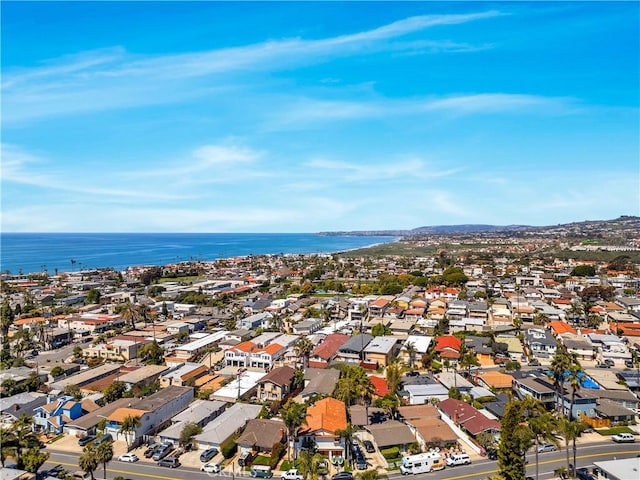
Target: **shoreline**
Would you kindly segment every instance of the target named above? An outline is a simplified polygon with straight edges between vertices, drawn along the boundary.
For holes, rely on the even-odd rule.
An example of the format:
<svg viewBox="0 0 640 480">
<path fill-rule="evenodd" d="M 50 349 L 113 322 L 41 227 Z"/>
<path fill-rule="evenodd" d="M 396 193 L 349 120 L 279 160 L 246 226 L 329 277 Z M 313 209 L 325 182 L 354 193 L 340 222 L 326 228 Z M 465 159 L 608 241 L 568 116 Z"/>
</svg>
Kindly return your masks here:
<svg viewBox="0 0 640 480">
<path fill-rule="evenodd" d="M 153 266 L 160 267 L 165 265 L 192 262 L 209 262 L 236 257 L 271 255 L 273 256 L 342 254 L 399 241 L 402 237 L 380 236 L 370 244 L 349 246 L 332 244 L 346 238 L 364 240 L 364 237 L 346 236 L 325 237 L 316 233 L 306 234 L 281 233 L 277 234 L 237 234 L 233 233 L 197 234 L 170 233 L 166 234 L 146 233 L 142 234 L 84 233 L 2 233 L 4 247 L 0 265 L 0 273 L 25 276 L 43 274 L 70 273 L 100 269 L 112 269 L 116 271 L 124 271 L 130 267 Z M 7 239 L 11 239 L 13 245 L 7 245 Z M 119 237 L 121 242 L 113 242 Z M 40 256 L 40 260 L 33 259 Z"/>
</svg>

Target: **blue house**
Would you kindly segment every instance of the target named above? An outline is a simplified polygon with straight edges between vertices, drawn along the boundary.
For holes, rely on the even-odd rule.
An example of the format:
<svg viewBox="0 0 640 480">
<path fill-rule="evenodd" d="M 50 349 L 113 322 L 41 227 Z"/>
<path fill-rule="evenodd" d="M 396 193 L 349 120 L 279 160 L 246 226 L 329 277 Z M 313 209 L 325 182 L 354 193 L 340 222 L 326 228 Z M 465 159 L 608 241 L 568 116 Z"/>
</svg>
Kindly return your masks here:
<svg viewBox="0 0 640 480">
<path fill-rule="evenodd" d="M 81 403 L 76 401 L 70 396 L 63 396 L 54 399 L 48 403 L 39 407 L 34 410 L 34 423 L 45 431 L 59 434 L 63 432 L 64 425 L 82 416 L 82 408 Z"/>
</svg>

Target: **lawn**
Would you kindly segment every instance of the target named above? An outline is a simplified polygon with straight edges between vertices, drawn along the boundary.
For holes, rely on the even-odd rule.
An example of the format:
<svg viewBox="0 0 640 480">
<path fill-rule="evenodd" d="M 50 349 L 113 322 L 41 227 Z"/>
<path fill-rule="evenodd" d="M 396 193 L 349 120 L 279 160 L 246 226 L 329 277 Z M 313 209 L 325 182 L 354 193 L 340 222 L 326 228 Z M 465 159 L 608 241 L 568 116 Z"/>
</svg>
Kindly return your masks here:
<svg viewBox="0 0 640 480">
<path fill-rule="evenodd" d="M 636 432 L 630 428 L 625 426 L 616 426 L 618 427 L 613 427 L 606 429 L 596 429 L 597 433 L 603 436 L 608 436 L 615 435 L 621 433 L 630 433 L 635 435 Z"/>
</svg>

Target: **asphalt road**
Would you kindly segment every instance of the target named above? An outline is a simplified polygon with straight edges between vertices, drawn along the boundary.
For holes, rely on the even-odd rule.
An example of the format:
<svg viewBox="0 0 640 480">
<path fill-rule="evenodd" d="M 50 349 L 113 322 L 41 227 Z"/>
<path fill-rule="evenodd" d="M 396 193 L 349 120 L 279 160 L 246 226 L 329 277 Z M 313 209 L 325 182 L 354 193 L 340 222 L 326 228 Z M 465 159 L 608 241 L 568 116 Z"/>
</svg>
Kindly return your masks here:
<svg viewBox="0 0 640 480">
<path fill-rule="evenodd" d="M 221 474 L 207 474 L 195 469 L 183 467 L 172 469 L 158 466 L 147 462 L 125 463 L 114 460 L 107 465 L 107 479 L 111 480 L 118 475 L 130 480 L 147 480 L 151 478 L 158 480 L 207 480 L 208 478 L 249 477 L 248 473 L 229 472 L 225 471 Z M 610 442 L 602 442 L 578 446 L 577 457 L 577 467 L 593 467 L 593 462 L 622 458 L 633 457 L 640 454 L 640 444 L 617 444 Z M 498 472 L 496 461 L 482 460 L 466 466 L 452 467 L 438 472 L 416 475 L 414 479 L 445 480 L 482 480 Z M 555 468 L 566 467 L 566 454 L 564 450 L 539 454 L 539 480 L 547 480 L 552 478 Z M 78 454 L 57 452 L 50 450 L 50 460 L 40 469 L 43 471 L 56 465 L 60 464 L 71 472 L 78 470 Z M 528 464 L 527 475 L 535 478 L 535 453 L 527 455 Z M 96 479 L 103 479 L 103 470 L 101 465 L 94 473 Z M 389 474 L 389 480 L 404 478 L 398 473 Z M 570 455 L 572 462 L 572 451 Z"/>
</svg>

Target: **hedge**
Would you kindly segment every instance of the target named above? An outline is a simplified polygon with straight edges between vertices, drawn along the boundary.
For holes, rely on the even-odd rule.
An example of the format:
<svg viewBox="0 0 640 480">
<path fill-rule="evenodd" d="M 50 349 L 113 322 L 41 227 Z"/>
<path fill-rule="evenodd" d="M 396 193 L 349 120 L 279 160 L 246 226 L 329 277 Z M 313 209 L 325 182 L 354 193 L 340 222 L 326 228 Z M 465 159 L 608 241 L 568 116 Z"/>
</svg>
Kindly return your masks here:
<svg viewBox="0 0 640 480">
<path fill-rule="evenodd" d="M 269 465 L 273 469 L 271 470 L 275 469 L 286 450 L 286 448 L 281 442 L 277 442 L 273 445 Z"/>
<path fill-rule="evenodd" d="M 400 451 L 399 447 L 395 446 L 387 449 L 384 449 L 380 450 L 380 451 L 384 458 L 388 460 L 391 459 L 395 459 L 399 457 L 400 455 Z"/>
<path fill-rule="evenodd" d="M 234 456 L 237 451 L 237 446 L 236 442 L 232 439 L 222 443 L 220 447 L 220 451 L 226 460 Z"/>
</svg>

